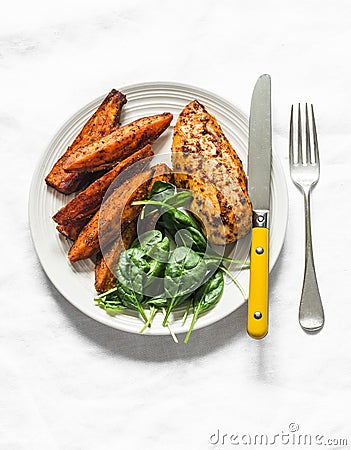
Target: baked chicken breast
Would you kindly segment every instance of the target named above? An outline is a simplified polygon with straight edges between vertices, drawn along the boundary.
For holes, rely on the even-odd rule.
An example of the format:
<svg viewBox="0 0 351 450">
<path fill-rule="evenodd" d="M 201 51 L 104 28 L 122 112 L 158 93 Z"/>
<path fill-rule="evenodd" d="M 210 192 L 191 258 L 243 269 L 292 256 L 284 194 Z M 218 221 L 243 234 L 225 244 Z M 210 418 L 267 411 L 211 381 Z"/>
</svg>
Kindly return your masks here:
<svg viewBox="0 0 351 450">
<path fill-rule="evenodd" d="M 224 134 L 216 119 L 206 111 L 205 107 L 195 99 L 185 107 L 179 116 L 175 127 L 172 148 L 172 158 L 174 177 L 177 187 L 190 190 L 194 198 L 189 208 L 200 221 L 207 239 L 214 244 L 221 245 L 232 243 L 244 236 L 251 230 L 252 208 L 247 189 L 247 178 L 243 168 L 242 162 Z"/>
</svg>

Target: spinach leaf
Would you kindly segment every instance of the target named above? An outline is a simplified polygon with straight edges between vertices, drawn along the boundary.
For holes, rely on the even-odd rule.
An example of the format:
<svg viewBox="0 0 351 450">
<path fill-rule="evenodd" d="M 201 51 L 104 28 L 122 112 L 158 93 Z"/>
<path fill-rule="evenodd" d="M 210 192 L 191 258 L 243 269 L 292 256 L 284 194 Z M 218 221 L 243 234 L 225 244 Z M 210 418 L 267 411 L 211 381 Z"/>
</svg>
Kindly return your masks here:
<svg viewBox="0 0 351 450">
<path fill-rule="evenodd" d="M 140 204 L 145 204 L 141 216 L 142 218 L 154 213 L 158 211 L 159 207 L 156 206 L 149 203 L 150 200 L 154 201 L 163 202 L 169 198 L 176 194 L 176 187 L 172 184 L 167 182 L 161 181 L 155 181 L 152 187 L 148 196 L 149 201 L 147 200 Z"/>
<path fill-rule="evenodd" d="M 144 288 L 144 293 L 149 296 L 152 295 L 153 297 L 161 295 L 164 290 L 163 279 L 165 267 L 169 257 L 170 243 L 168 237 L 164 237 L 162 241 L 153 247 L 148 260 L 150 268 L 147 274 L 147 279 Z"/>
<path fill-rule="evenodd" d="M 161 225 L 168 231 L 173 238 L 175 238 L 177 233 L 181 232 L 181 230 L 186 230 L 191 239 L 187 238 L 183 235 L 185 239 L 182 245 L 192 247 L 196 251 L 201 252 L 205 252 L 207 247 L 207 243 L 206 239 L 202 233 L 199 225 L 191 218 L 182 212 L 176 209 L 171 209 L 164 213 L 162 217 Z"/>
<path fill-rule="evenodd" d="M 163 181 L 155 181 L 153 184 L 148 196 L 148 200 L 149 199 L 153 198 L 162 201 L 169 196 L 173 195 L 176 191 L 176 186 L 171 183 Z"/>
<path fill-rule="evenodd" d="M 199 288 L 195 294 L 194 299 L 194 307 L 197 313 L 200 314 L 206 312 L 214 306 L 220 299 L 224 289 L 224 279 L 222 271 L 218 271 L 210 277 L 204 285 Z"/>
<path fill-rule="evenodd" d="M 193 200 L 193 197 L 190 191 L 181 191 L 167 198 L 164 202 L 164 203 L 175 208 L 183 207 L 189 203 Z"/>
<path fill-rule="evenodd" d="M 198 223 L 190 217 L 176 208 L 182 206 L 184 206 L 176 202 L 182 203 L 184 198 L 188 197 L 188 195 L 182 196 L 187 192 L 181 192 L 176 194 L 168 200 L 164 202 L 160 202 L 152 200 L 140 201 L 134 202 L 133 205 L 140 205 L 144 204 L 150 207 L 153 205 L 157 208 L 161 209 L 162 218 L 159 222 L 160 226 L 169 232 L 173 238 L 181 230 L 185 229 L 189 232 L 192 239 L 183 242 L 183 245 L 192 246 L 195 251 L 204 252 L 207 247 L 207 242 Z M 170 206 L 167 201 L 174 202 L 177 207 Z M 155 209 L 150 212 L 154 212 L 157 210 Z"/>
<path fill-rule="evenodd" d="M 111 315 L 114 315 L 123 311 L 125 308 L 118 295 L 117 290 L 118 289 L 114 288 L 110 290 L 109 291 L 99 295 L 94 298 L 100 308 L 104 309 L 105 311 Z"/>
<path fill-rule="evenodd" d="M 146 254 L 141 248 L 135 247 L 136 248 L 131 248 L 121 253 L 117 267 L 116 274 L 117 280 L 123 285 L 130 289 L 136 291 L 134 292 L 142 293 L 142 289 L 144 284 L 146 280 L 146 274 L 150 269 L 150 265 L 146 258 Z"/>
<path fill-rule="evenodd" d="M 212 308 L 219 300 L 224 289 L 223 271 L 227 272 L 222 263 L 230 258 L 224 258 L 212 251 L 207 252 L 207 241 L 198 222 L 188 215 L 178 209 L 184 206 L 194 198 L 189 191 L 177 191 L 176 187 L 171 183 L 156 181 L 153 185 L 147 200 L 132 203 L 144 206 L 141 217 L 158 211 L 162 218 L 157 222 L 175 241 L 178 246 L 170 252 L 170 240 L 159 230 L 148 231 L 135 239 L 130 248 L 121 254 L 117 267 L 116 274 L 117 279 L 115 288 L 94 298 L 98 305 L 109 313 L 114 314 L 127 308 L 138 311 L 144 320 L 144 325 L 141 332 L 150 326 L 157 312 L 161 310 L 165 314 L 163 325 L 170 327 L 168 322 L 169 316 L 173 309 L 187 301 L 188 305 L 187 312 L 192 304 L 194 312 L 191 324 L 184 342 L 187 343 L 198 316 Z M 143 309 L 149 310 L 148 317 Z"/>
<path fill-rule="evenodd" d="M 217 304 L 221 297 L 224 289 L 224 280 L 222 271 L 218 271 L 210 277 L 205 284 L 198 289 L 195 294 L 194 299 L 194 311 L 192 321 L 185 339 L 184 341 L 185 345 L 188 342 L 190 335 L 197 320 L 200 314 L 206 312 Z"/>
<path fill-rule="evenodd" d="M 164 270 L 165 266 L 168 261 L 170 246 L 170 242 L 168 237 L 164 237 L 162 241 L 152 247 L 148 254 L 150 267 L 148 274 L 147 273 L 148 277 L 159 277 L 163 275 Z"/>
<path fill-rule="evenodd" d="M 174 207 L 179 207 L 183 206 L 193 199 L 193 197 L 190 191 L 183 191 L 177 192 L 176 186 L 171 183 L 166 182 L 162 181 L 155 181 L 147 198 L 154 201 L 162 202 Z"/>
<path fill-rule="evenodd" d="M 134 202 L 133 205 L 145 205 L 142 212 L 142 218 L 159 210 L 161 213 L 168 209 L 165 205 L 171 206 L 177 208 L 184 206 L 190 202 L 193 198 L 193 197 L 190 191 L 183 191 L 177 192 L 176 186 L 171 183 L 162 181 L 155 181 L 148 196 L 148 200 Z"/>
<path fill-rule="evenodd" d="M 190 248 L 182 246 L 183 247 L 178 247 L 170 253 L 170 257 L 165 269 L 164 282 L 164 288 L 165 296 L 170 299 L 164 320 L 163 325 L 167 325 L 169 315 L 173 309 L 187 299 L 195 291 L 194 286 L 201 283 L 205 277 L 207 270 L 206 265 L 198 254 Z"/>
<path fill-rule="evenodd" d="M 143 290 L 147 277 L 146 273 L 150 270 L 150 264 L 145 258 L 145 254 L 143 250 L 137 247 L 128 249 L 121 254 L 117 267 L 116 274 L 116 287 L 119 298 L 124 306 L 138 311 L 146 322 L 147 320 L 146 315 L 141 305 L 143 298 Z"/>
<path fill-rule="evenodd" d="M 168 299 L 161 295 L 157 297 L 151 297 L 145 300 L 144 303 L 145 305 L 152 306 L 158 309 L 166 308 L 168 304 Z"/>
<path fill-rule="evenodd" d="M 116 287 L 121 303 L 127 308 L 138 311 L 146 323 L 148 319 L 142 306 L 143 295 L 139 292 L 132 289 L 123 284 L 117 280 Z"/>
<path fill-rule="evenodd" d="M 136 239 L 133 243 L 131 248 L 140 248 L 144 253 L 143 257 L 149 264 L 149 269 L 147 273 L 147 277 L 158 277 L 162 275 L 164 267 L 168 260 L 168 256 L 170 247 L 170 242 L 167 236 L 163 238 L 162 233 L 158 230 L 152 230 L 144 233 Z"/>
<path fill-rule="evenodd" d="M 201 229 L 197 222 L 183 212 L 175 208 L 168 207 L 166 210 L 162 218 L 163 222 L 166 222 L 165 225 L 169 226 L 173 225 L 176 230 L 183 228 L 189 228 L 191 227 L 196 229 L 201 232 Z"/>
<path fill-rule="evenodd" d="M 168 260 L 170 245 L 168 237 L 162 237 L 162 233 L 156 229 L 142 234 L 134 241 L 131 248 L 121 254 L 116 273 L 118 281 L 127 287 L 139 293 L 150 296 L 156 296 L 162 293 L 163 287 L 163 275 L 165 266 Z"/>
<path fill-rule="evenodd" d="M 163 238 L 161 231 L 157 230 L 149 230 L 151 231 L 147 231 L 134 240 L 130 248 L 140 248 L 147 254 L 149 253 L 150 249 L 152 249 L 154 245 L 155 245 L 161 242 Z"/>
</svg>

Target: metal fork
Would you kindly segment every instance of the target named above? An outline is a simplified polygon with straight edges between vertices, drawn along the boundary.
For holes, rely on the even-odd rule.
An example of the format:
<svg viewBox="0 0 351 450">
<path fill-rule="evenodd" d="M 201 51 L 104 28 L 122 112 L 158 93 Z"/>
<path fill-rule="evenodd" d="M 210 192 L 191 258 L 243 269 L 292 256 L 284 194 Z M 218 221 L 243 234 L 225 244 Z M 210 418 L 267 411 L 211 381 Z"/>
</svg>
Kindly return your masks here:
<svg viewBox="0 0 351 450">
<path fill-rule="evenodd" d="M 293 181 L 304 194 L 305 218 L 305 265 L 304 278 L 299 310 L 299 321 L 302 328 L 307 331 L 316 331 L 322 328 L 324 324 L 324 313 L 318 286 L 315 270 L 312 245 L 310 209 L 310 199 L 312 187 L 318 182 L 320 173 L 320 165 L 316 126 L 313 105 L 311 105 L 312 126 L 313 138 L 313 151 L 311 148 L 310 127 L 310 123 L 307 103 L 305 110 L 305 151 L 303 151 L 302 140 L 302 126 L 300 105 L 299 103 L 298 110 L 297 151 L 297 156 L 294 147 L 293 106 L 291 107 L 290 130 L 289 152 L 290 168 L 290 174 Z"/>
</svg>

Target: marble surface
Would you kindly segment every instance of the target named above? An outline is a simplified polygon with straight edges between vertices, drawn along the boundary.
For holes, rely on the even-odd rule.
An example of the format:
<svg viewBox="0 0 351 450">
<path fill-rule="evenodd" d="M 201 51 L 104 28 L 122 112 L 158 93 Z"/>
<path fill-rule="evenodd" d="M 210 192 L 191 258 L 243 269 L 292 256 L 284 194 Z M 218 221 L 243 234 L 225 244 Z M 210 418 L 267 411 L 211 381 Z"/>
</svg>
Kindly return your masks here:
<svg viewBox="0 0 351 450">
<path fill-rule="evenodd" d="M 351 445 L 350 415 L 351 331 L 350 273 L 349 250 L 351 246 L 349 197 L 350 193 L 351 99 L 349 49 L 351 38 L 351 6 L 349 1 L 296 0 L 292 2 L 266 1 L 147 1 L 51 2 L 14 0 L 3 5 L 0 17 L 0 139 L 2 174 L 0 178 L 2 245 L 0 339 L 0 450 L 32 449 L 99 450 L 112 449 L 172 449 L 248 448 L 242 435 L 267 434 L 273 448 L 296 448 L 292 436 L 311 434 L 313 448 L 346 448 L 344 438 Z M 146 337 L 115 331 L 84 316 L 64 299 L 47 280 L 32 247 L 27 217 L 28 192 L 33 170 L 48 141 L 63 122 L 80 107 L 110 89 L 135 82 L 165 80 L 197 85 L 223 96 L 248 113 L 253 84 L 261 73 L 271 73 L 273 85 L 274 145 L 286 172 L 290 203 L 289 222 L 281 257 L 271 275 L 271 323 L 269 335 L 262 341 L 250 340 L 245 331 L 246 305 L 215 325 L 195 332 L 188 346 L 174 344 L 170 337 Z M 309 336 L 299 328 L 297 316 L 304 261 L 303 198 L 288 177 L 288 121 L 291 102 L 314 102 L 317 117 L 322 165 L 321 179 L 313 193 L 312 203 L 315 261 L 327 319 L 323 331 Z M 272 438 L 290 431 L 289 443 Z"/>
</svg>

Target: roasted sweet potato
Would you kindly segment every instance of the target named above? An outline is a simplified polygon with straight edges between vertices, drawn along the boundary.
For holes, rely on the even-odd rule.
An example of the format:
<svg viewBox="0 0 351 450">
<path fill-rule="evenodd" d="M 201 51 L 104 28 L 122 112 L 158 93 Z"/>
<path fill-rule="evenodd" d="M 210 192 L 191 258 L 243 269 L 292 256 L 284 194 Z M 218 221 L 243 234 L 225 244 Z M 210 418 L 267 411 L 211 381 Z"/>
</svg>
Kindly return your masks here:
<svg viewBox="0 0 351 450">
<path fill-rule="evenodd" d="M 99 241 L 99 222 L 101 210 L 109 211 L 115 215 L 115 211 L 119 211 L 121 216 L 122 210 L 124 206 L 128 201 L 132 194 L 136 189 L 144 193 L 147 191 L 147 187 L 149 180 L 152 176 L 154 169 L 149 170 L 135 175 L 132 179 L 128 180 L 120 186 L 114 192 L 101 207 L 82 230 L 76 241 L 72 246 L 68 254 L 69 259 L 73 262 L 91 257 L 100 250 Z M 135 206 L 130 222 L 139 214 L 140 208 Z M 113 235 L 117 236 L 117 230 Z M 112 226 L 110 231 L 112 235 Z"/>
<path fill-rule="evenodd" d="M 114 191 L 102 205 L 100 209 L 92 218 L 82 230 L 77 239 L 72 246 L 69 252 L 68 256 L 71 262 L 88 258 L 96 254 L 100 250 L 99 235 L 106 245 L 114 240 L 118 232 L 119 223 L 121 227 L 121 232 L 137 217 L 141 210 L 141 206 L 131 206 L 134 201 L 146 198 L 153 183 L 157 178 L 168 182 L 171 178 L 171 170 L 164 164 L 160 164 L 144 172 L 137 174 L 132 178 L 126 181 Z"/>
<path fill-rule="evenodd" d="M 76 240 L 80 232 L 87 223 L 89 220 L 89 218 L 85 218 L 77 220 L 76 220 L 66 224 L 65 225 L 59 224 L 56 227 L 59 232 L 70 239 L 74 241 Z"/>
<path fill-rule="evenodd" d="M 70 172 L 79 172 L 94 171 L 109 168 L 117 162 L 127 157 L 147 144 L 154 142 L 167 128 L 170 124 L 173 117 L 169 112 L 162 114 L 141 118 L 116 130 L 92 144 L 83 146 L 67 157 L 63 163 L 64 169 Z"/>
<path fill-rule="evenodd" d="M 90 185 L 62 208 L 52 217 L 54 221 L 62 225 L 66 225 L 73 221 L 80 219 L 89 218 L 93 216 L 99 208 L 106 192 L 111 184 L 122 171 L 139 161 L 139 163 L 135 165 L 135 171 L 143 171 L 149 163 L 149 160 L 144 158 L 152 157 L 154 153 L 150 145 L 147 145 L 124 160 L 119 163 L 112 169 Z M 129 177 L 133 172 L 133 166 L 128 173 Z"/>
<path fill-rule="evenodd" d="M 63 168 L 64 161 L 75 153 L 77 149 L 84 145 L 88 145 L 106 135 L 115 129 L 119 127 L 119 123 L 122 107 L 127 101 L 125 96 L 120 92 L 113 89 L 104 100 L 97 110 L 84 126 L 79 134 L 71 145 L 60 159 L 55 164 L 45 179 L 46 183 L 62 193 L 66 194 L 70 194 L 77 191 L 87 183 L 90 178 L 88 174 L 68 173 Z"/>
<path fill-rule="evenodd" d="M 117 265 L 119 257 L 122 252 L 130 247 L 137 234 L 137 220 L 134 220 L 122 233 L 122 239 L 116 240 L 105 254 L 98 257 L 95 267 L 95 287 L 96 291 L 102 293 L 114 287 L 116 280 L 116 276 L 109 270 Z"/>
<path fill-rule="evenodd" d="M 100 252 L 96 257 L 95 272 L 95 290 L 99 293 L 106 292 L 114 287 L 116 280 L 116 278 L 110 270 L 108 265 L 105 259 L 108 255 L 106 253 L 104 259 Z M 120 253 L 119 254 L 123 251 L 121 246 L 118 245 L 118 250 L 116 250 L 116 254 Z M 113 245 L 117 247 L 117 242 Z M 112 247 L 111 250 L 112 252 Z"/>
</svg>

